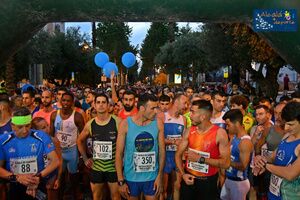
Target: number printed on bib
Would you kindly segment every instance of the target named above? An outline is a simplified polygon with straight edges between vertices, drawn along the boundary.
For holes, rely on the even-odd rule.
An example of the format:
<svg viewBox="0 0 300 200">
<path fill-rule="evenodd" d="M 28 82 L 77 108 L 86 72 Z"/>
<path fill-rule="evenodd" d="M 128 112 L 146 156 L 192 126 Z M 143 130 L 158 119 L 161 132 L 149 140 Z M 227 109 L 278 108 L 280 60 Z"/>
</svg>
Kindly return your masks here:
<svg viewBox="0 0 300 200">
<path fill-rule="evenodd" d="M 280 187 L 283 179 L 273 174 L 272 173 L 270 180 L 270 184 L 269 188 L 270 192 L 276 196 L 280 196 Z"/>
<path fill-rule="evenodd" d="M 108 160 L 112 159 L 112 141 L 94 141 L 93 144 L 93 158 L 95 159 Z"/>
<path fill-rule="evenodd" d="M 34 174 L 38 172 L 37 158 L 35 157 L 23 157 L 19 158 L 11 158 L 10 161 L 10 165 L 11 171 L 15 174 Z"/>
<path fill-rule="evenodd" d="M 57 137 L 59 141 L 62 148 L 70 147 L 71 145 L 71 134 L 61 131 L 57 131 Z"/>
<path fill-rule="evenodd" d="M 155 171 L 155 165 L 156 161 L 155 152 L 134 152 L 134 168 L 136 172 L 148 172 Z"/>
<path fill-rule="evenodd" d="M 166 151 L 177 151 L 177 145 L 166 145 Z M 176 140 L 181 139 L 181 135 L 169 135 L 168 134 L 167 139 L 172 140 Z"/>
<path fill-rule="evenodd" d="M 188 160 L 187 163 L 187 167 L 192 170 L 203 173 L 208 173 L 209 167 L 209 165 L 205 164 L 201 164 L 197 162 L 192 162 Z M 209 158 L 210 158 L 210 153 L 199 151 L 189 148 L 189 151 L 193 151 L 202 156 L 202 157 Z"/>
</svg>

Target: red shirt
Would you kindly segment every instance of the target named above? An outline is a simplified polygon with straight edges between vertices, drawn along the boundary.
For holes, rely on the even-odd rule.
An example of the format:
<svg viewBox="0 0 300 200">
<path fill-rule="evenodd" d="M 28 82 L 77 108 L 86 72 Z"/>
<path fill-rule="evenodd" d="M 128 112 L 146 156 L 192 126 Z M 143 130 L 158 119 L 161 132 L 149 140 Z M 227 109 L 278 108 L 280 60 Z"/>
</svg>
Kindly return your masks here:
<svg viewBox="0 0 300 200">
<path fill-rule="evenodd" d="M 133 109 L 129 114 L 125 114 L 126 110 L 125 112 L 125 109 L 122 109 L 119 113 L 118 117 L 122 119 L 126 119 L 128 116 L 132 116 L 135 115 L 138 111 L 138 110 L 136 107 L 134 108 Z"/>
</svg>

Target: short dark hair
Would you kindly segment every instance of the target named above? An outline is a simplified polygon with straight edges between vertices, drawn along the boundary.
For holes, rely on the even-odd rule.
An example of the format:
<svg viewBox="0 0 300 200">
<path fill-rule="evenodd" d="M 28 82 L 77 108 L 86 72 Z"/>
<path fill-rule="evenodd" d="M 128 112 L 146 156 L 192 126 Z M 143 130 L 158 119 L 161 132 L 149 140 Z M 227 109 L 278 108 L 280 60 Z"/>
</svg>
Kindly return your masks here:
<svg viewBox="0 0 300 200">
<path fill-rule="evenodd" d="M 211 96 L 212 96 L 212 99 L 214 99 L 216 95 L 218 95 L 222 97 L 227 97 L 227 94 L 225 92 L 221 91 L 214 91 Z"/>
<path fill-rule="evenodd" d="M 35 94 L 32 90 L 28 90 L 26 91 L 25 91 L 21 94 L 30 94 L 28 95 L 32 98 L 34 98 Z"/>
<path fill-rule="evenodd" d="M 140 109 L 141 106 L 145 106 L 148 102 L 148 101 L 157 102 L 158 100 L 158 99 L 155 95 L 146 93 L 144 94 L 143 94 L 139 96 L 139 100 L 137 104 L 137 108 Z"/>
<path fill-rule="evenodd" d="M 37 124 L 41 122 L 42 121 L 46 121 L 45 118 L 41 117 L 36 117 L 32 119 L 31 124 L 32 129 L 34 129 L 38 130 Z"/>
<path fill-rule="evenodd" d="M 97 98 L 100 97 L 104 97 L 106 99 L 107 105 L 109 103 L 109 99 L 107 95 L 104 93 L 99 93 L 95 95 L 94 102 L 96 103 Z"/>
<path fill-rule="evenodd" d="M 31 115 L 31 113 L 29 109 L 25 107 L 20 107 L 16 108 L 13 112 L 13 116 L 24 116 Z"/>
<path fill-rule="evenodd" d="M 193 101 L 192 104 L 194 106 L 198 106 L 199 109 L 203 109 L 210 112 L 211 113 L 213 112 L 213 108 L 211 103 L 209 102 L 211 101 L 201 100 L 195 100 L 197 101 Z"/>
<path fill-rule="evenodd" d="M 238 109 L 232 109 L 227 112 L 225 114 L 222 118 L 224 120 L 228 119 L 232 122 L 234 123 L 236 122 L 240 122 L 238 123 L 243 124 L 243 116 L 242 112 Z"/>
<path fill-rule="evenodd" d="M 132 96 L 136 97 L 136 93 L 134 91 L 130 90 L 126 90 L 123 95 L 123 99 L 125 95 L 134 95 Z"/>
<path fill-rule="evenodd" d="M 296 120 L 299 122 L 300 122 L 300 102 L 289 102 L 289 104 L 288 102 L 284 108 L 283 108 L 281 116 L 283 120 L 287 122 L 291 121 Z"/>
<path fill-rule="evenodd" d="M 300 90 L 293 92 L 291 95 L 292 98 L 300 98 Z"/>
<path fill-rule="evenodd" d="M 63 87 L 59 87 L 57 91 L 61 91 L 68 92 L 67 88 Z"/>
<path fill-rule="evenodd" d="M 231 97 L 230 100 L 230 105 L 235 104 L 240 106 L 241 104 L 244 110 L 247 108 L 247 107 L 249 103 L 248 99 L 243 95 L 235 95 Z"/>
<path fill-rule="evenodd" d="M 259 105 L 257 106 L 256 106 L 255 110 L 260 109 L 264 109 L 267 113 L 271 113 L 271 110 L 265 105 Z"/>
<path fill-rule="evenodd" d="M 74 99 L 74 97 L 73 93 L 72 93 L 68 91 L 66 92 L 62 95 L 62 99 L 64 96 L 70 96 L 74 102 L 75 97 Z"/>
<path fill-rule="evenodd" d="M 163 96 L 162 94 L 159 98 L 160 103 L 162 101 L 165 101 L 170 102 L 171 100 L 172 99 L 168 96 L 163 94 Z"/>
</svg>

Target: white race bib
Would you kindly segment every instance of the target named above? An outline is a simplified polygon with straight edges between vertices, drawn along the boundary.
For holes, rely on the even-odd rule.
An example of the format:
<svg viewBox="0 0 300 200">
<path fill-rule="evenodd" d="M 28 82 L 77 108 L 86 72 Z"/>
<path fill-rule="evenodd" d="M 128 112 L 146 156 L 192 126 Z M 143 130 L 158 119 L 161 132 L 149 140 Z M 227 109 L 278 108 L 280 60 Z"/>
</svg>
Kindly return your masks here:
<svg viewBox="0 0 300 200">
<path fill-rule="evenodd" d="M 11 171 L 15 174 L 36 174 L 38 171 L 37 158 L 35 157 L 24 157 L 20 158 L 14 158 L 10 159 L 10 165 Z"/>
<path fill-rule="evenodd" d="M 93 159 L 109 160 L 112 159 L 112 141 L 94 141 L 93 144 Z"/>
<path fill-rule="evenodd" d="M 269 191 L 276 196 L 280 196 L 280 187 L 283 179 L 273 174 L 272 173 L 270 180 L 270 182 Z"/>
<path fill-rule="evenodd" d="M 177 145 L 173 145 L 175 144 L 171 145 L 166 145 L 166 151 L 177 151 Z M 169 135 L 168 134 L 167 139 L 172 140 L 174 140 L 175 142 L 176 139 L 178 139 L 176 140 L 181 139 L 181 135 Z"/>
<path fill-rule="evenodd" d="M 155 152 L 134 152 L 133 158 L 134 162 L 134 168 L 136 172 L 148 172 L 155 171 L 155 167 L 156 159 Z"/>
<path fill-rule="evenodd" d="M 70 147 L 76 144 L 77 135 L 73 136 L 72 134 L 62 131 L 57 131 L 57 137 L 60 143 L 60 146 L 63 148 Z"/>
<path fill-rule="evenodd" d="M 209 167 L 209 165 L 205 164 L 201 164 L 197 162 L 192 162 L 188 160 L 187 165 L 188 168 L 195 171 L 203 173 L 208 173 Z M 202 156 L 202 157 L 209 158 L 210 158 L 210 153 L 199 151 L 189 148 L 189 151 L 193 151 Z"/>
</svg>

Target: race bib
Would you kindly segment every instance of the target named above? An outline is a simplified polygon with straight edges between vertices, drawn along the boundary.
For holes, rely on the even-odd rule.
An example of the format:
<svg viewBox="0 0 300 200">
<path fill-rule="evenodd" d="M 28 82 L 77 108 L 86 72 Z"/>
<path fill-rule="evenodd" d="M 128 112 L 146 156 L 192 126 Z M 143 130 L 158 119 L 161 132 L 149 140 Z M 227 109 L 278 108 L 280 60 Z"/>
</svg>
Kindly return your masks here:
<svg viewBox="0 0 300 200">
<path fill-rule="evenodd" d="M 209 167 L 209 165 L 205 164 L 201 164 L 197 162 L 193 162 L 188 160 L 187 164 L 187 168 L 188 168 L 195 171 L 203 173 L 208 173 Z M 189 148 L 189 152 L 190 151 L 196 152 L 198 155 L 202 155 L 201 156 L 206 158 L 210 158 L 210 153 L 199 151 Z"/>
<path fill-rule="evenodd" d="M 14 158 L 10 159 L 10 165 L 11 171 L 15 174 L 36 174 L 38 171 L 37 158 L 35 157 L 26 157 L 22 158 Z"/>
<path fill-rule="evenodd" d="M 177 145 L 171 144 L 173 145 L 166 145 L 166 151 L 177 151 Z M 174 140 L 178 139 L 181 139 L 181 135 L 169 135 L 168 134 L 167 139 L 172 140 L 176 141 Z"/>
<path fill-rule="evenodd" d="M 76 144 L 77 135 L 73 136 L 72 134 L 65 132 L 61 131 L 57 131 L 57 137 L 59 141 L 62 148 L 70 147 Z"/>
<path fill-rule="evenodd" d="M 94 141 L 93 144 L 93 159 L 109 160 L 112 159 L 112 141 Z"/>
<path fill-rule="evenodd" d="M 148 172 L 155 171 L 155 167 L 156 159 L 155 152 L 134 152 L 133 158 L 134 162 L 134 168 L 136 172 Z"/>
<path fill-rule="evenodd" d="M 280 196 L 280 187 L 283 179 L 273 174 L 272 173 L 270 180 L 270 182 L 269 191 L 276 196 Z"/>
</svg>

